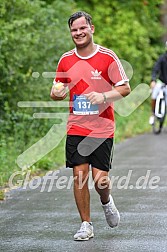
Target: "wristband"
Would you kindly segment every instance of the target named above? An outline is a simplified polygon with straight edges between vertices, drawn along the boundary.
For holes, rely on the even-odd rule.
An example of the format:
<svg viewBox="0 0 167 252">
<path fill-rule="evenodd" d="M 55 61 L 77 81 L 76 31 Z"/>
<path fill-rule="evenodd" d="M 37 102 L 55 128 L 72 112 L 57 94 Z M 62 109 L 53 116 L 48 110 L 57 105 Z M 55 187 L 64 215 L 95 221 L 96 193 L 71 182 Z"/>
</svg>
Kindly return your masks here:
<svg viewBox="0 0 167 252">
<path fill-rule="evenodd" d="M 108 102 L 107 101 L 107 98 L 104 92 L 102 94 L 104 99 L 104 103 Z"/>
</svg>

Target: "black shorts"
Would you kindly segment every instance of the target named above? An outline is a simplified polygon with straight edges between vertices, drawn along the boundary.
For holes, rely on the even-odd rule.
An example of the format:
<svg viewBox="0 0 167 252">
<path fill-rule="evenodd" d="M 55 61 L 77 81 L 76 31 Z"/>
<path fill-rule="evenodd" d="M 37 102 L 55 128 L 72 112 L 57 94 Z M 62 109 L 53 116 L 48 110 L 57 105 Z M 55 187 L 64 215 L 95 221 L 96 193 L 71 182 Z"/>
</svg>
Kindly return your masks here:
<svg viewBox="0 0 167 252">
<path fill-rule="evenodd" d="M 73 168 L 73 167 L 81 164 L 88 163 L 93 167 L 97 168 L 104 171 L 109 171 L 109 169 L 111 169 L 112 158 L 113 152 L 113 138 L 97 138 L 81 136 L 69 135 L 67 135 L 66 144 L 66 167 L 68 167 Z"/>
</svg>

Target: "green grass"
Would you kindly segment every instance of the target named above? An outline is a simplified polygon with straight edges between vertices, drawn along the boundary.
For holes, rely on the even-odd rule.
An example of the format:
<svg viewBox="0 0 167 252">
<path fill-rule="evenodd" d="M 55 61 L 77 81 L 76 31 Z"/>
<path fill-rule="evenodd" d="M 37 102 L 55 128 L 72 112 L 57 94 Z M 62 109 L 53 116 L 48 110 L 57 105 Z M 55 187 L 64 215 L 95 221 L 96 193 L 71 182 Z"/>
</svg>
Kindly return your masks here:
<svg viewBox="0 0 167 252">
<path fill-rule="evenodd" d="M 115 118 L 116 120 L 116 121 L 115 142 L 117 143 L 124 140 L 124 139 L 133 137 L 133 136 L 144 133 L 145 132 L 149 132 L 152 130 L 149 124 L 148 124 L 150 113 L 150 105 L 147 103 L 145 103 L 138 107 L 132 114 L 127 117 L 123 117 L 116 114 Z"/>
<path fill-rule="evenodd" d="M 1 163 L 0 170 L 0 187 L 4 188 L 8 186 L 8 181 L 10 177 L 13 173 L 17 171 L 21 171 L 21 170 L 16 163 L 16 159 L 20 154 L 43 136 L 45 135 L 44 131 L 40 137 L 34 137 L 33 130 L 32 133 L 30 127 L 30 133 L 28 133 L 27 145 L 26 146 L 22 138 L 23 134 L 20 129 L 14 133 L 16 135 L 7 136 L 3 134 L 0 143 L 0 165 Z M 147 123 L 150 115 L 150 107 L 148 101 L 136 109 L 132 114 L 127 117 L 122 117 L 116 114 L 116 123 L 115 142 L 117 143 L 122 141 L 127 138 L 129 138 L 142 133 L 151 131 L 151 126 Z M 32 174 L 43 174 L 50 170 L 55 170 L 59 168 L 65 164 L 65 157 L 64 153 L 65 137 L 64 137 L 60 144 L 53 150 L 40 160 L 29 168 Z M 35 133 L 38 129 L 33 129 Z M 23 177 L 25 173 L 23 170 Z M 46 129 L 47 134 L 48 129 Z M 28 129 L 25 130 L 28 131 Z"/>
<path fill-rule="evenodd" d="M 3 201 L 5 197 L 5 193 L 4 190 L 0 190 L 0 202 L 2 199 Z"/>
</svg>

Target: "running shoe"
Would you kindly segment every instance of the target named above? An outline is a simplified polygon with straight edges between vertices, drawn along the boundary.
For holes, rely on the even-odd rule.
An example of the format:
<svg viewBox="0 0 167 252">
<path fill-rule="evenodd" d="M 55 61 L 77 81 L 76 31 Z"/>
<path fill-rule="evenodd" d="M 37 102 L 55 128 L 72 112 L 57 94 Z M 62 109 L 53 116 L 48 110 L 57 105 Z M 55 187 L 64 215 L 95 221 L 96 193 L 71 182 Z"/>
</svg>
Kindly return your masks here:
<svg viewBox="0 0 167 252">
<path fill-rule="evenodd" d="M 113 228 L 117 226 L 118 226 L 118 225 L 120 221 L 120 215 L 114 203 L 112 196 L 111 195 L 109 196 L 110 200 L 107 204 L 103 205 L 102 203 L 102 207 L 104 211 L 106 219 L 107 222 L 110 227 Z"/>
<path fill-rule="evenodd" d="M 85 241 L 89 240 L 89 239 L 94 237 L 93 228 L 93 227 L 92 223 L 90 223 L 86 221 L 82 222 L 82 223 L 80 228 L 74 236 L 74 240 L 77 241 Z"/>
</svg>

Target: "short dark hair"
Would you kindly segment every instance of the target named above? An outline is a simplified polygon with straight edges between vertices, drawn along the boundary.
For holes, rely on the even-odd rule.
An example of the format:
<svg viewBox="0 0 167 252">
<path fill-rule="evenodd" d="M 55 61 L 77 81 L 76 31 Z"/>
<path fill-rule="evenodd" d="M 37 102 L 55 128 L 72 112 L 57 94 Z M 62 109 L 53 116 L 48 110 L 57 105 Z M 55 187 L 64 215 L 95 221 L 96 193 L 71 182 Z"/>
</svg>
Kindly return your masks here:
<svg viewBox="0 0 167 252">
<path fill-rule="evenodd" d="M 89 25 L 92 25 L 92 19 L 91 15 L 83 11 L 80 11 L 76 12 L 70 16 L 69 21 L 68 19 L 68 23 L 69 27 L 71 27 L 72 23 L 77 19 L 81 17 L 85 17 L 86 21 Z"/>
</svg>

